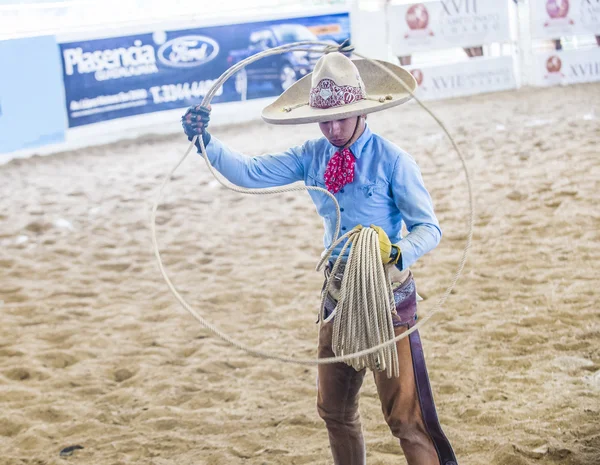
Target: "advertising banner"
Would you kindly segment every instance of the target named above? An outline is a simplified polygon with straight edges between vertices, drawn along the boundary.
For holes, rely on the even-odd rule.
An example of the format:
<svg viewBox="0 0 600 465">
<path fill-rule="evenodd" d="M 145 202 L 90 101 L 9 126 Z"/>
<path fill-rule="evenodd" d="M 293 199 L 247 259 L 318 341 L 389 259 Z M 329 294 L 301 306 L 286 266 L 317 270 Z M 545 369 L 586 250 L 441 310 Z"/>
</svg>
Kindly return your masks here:
<svg viewBox="0 0 600 465">
<path fill-rule="evenodd" d="M 52 35 L 39 37 L 0 41 L 0 153 L 7 153 L 29 148 L 33 148 L 48 144 L 64 142 L 66 125 L 60 58 L 56 41 Z"/>
<path fill-rule="evenodd" d="M 600 81 L 600 47 L 591 49 L 560 51 L 535 55 L 533 65 L 535 66 L 534 81 L 535 85 L 541 86 L 564 85 Z"/>
<path fill-rule="evenodd" d="M 514 71 L 514 65 L 512 57 L 499 57 L 497 58 L 480 58 L 452 64 L 433 66 L 413 67 L 407 67 L 413 75 L 419 85 L 416 95 L 423 100 L 433 100 L 451 98 L 490 92 L 508 90 L 517 88 L 517 84 Z"/>
<path fill-rule="evenodd" d="M 544 39 L 555 39 L 563 36 L 582 35 L 589 34 L 600 35 L 600 0 L 530 0 L 530 10 L 531 34 L 533 38 Z"/>
<path fill-rule="evenodd" d="M 183 30 L 165 31 L 60 44 L 69 128 L 117 118 L 183 107 L 199 103 L 218 77 L 232 65 L 267 48 L 304 40 L 318 40 L 339 44 L 350 37 L 349 14 L 335 14 Z M 252 64 L 225 83 L 214 98 L 213 103 L 237 101 L 278 95 L 298 79 L 311 72 L 320 54 L 307 50 L 270 56 Z"/>
<path fill-rule="evenodd" d="M 390 40 L 393 51 L 396 56 L 406 56 L 414 52 L 456 47 L 466 47 L 477 46 L 494 42 L 506 42 L 510 40 L 510 33 L 509 8 L 511 0 L 438 0 L 415 2 L 411 4 L 390 5 L 388 18 L 389 22 Z"/>
</svg>

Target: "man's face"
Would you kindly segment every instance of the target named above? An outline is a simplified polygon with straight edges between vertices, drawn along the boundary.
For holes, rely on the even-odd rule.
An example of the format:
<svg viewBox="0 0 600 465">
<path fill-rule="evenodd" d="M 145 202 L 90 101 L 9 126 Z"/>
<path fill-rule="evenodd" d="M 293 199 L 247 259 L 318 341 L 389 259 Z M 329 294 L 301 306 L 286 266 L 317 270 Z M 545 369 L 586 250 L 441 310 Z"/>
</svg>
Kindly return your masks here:
<svg viewBox="0 0 600 465">
<path fill-rule="evenodd" d="M 357 123 L 357 116 L 344 119 L 327 122 L 319 123 L 319 126 L 321 131 L 331 144 L 337 147 L 342 147 L 353 137 Z"/>
</svg>

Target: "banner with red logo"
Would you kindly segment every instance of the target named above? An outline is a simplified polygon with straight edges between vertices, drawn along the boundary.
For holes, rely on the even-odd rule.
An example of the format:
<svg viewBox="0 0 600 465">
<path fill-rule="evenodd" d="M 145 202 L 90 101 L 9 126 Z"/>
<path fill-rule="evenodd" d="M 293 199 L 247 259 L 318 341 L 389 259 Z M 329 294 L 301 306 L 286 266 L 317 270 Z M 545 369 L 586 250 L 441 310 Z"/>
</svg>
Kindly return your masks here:
<svg viewBox="0 0 600 465">
<path fill-rule="evenodd" d="M 563 85 L 600 81 L 600 48 L 591 48 L 591 49 L 559 51 L 534 56 L 535 73 L 534 76 L 535 84 L 540 86 Z"/>
<path fill-rule="evenodd" d="M 432 100 L 459 97 L 489 92 L 517 89 L 517 84 L 512 57 L 498 57 L 496 58 L 484 58 L 443 65 L 416 67 L 418 66 L 407 67 L 416 79 L 419 84 L 416 95 L 423 100 Z"/>
<path fill-rule="evenodd" d="M 509 10 L 512 0 L 435 0 L 399 5 L 390 4 L 388 17 L 390 34 L 390 40 L 393 52 L 397 56 L 409 55 L 414 52 L 456 47 L 466 47 L 477 46 L 494 42 L 505 42 L 510 41 L 510 31 Z"/>
<path fill-rule="evenodd" d="M 537 38 L 555 39 L 562 36 L 591 34 L 600 35 L 600 0 L 530 0 L 530 10 L 531 32 L 532 37 Z"/>
</svg>

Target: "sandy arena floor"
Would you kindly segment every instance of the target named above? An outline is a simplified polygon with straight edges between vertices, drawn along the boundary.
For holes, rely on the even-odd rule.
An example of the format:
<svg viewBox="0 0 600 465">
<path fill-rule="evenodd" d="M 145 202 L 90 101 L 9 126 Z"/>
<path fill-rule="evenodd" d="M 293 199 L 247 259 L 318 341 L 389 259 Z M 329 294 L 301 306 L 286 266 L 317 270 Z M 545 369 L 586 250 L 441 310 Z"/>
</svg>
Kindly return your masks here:
<svg viewBox="0 0 600 465">
<path fill-rule="evenodd" d="M 249 357 L 212 337 L 179 306 L 162 280 L 152 253 L 148 213 L 161 179 L 187 146 L 184 136 L 131 141 L 52 156 L 10 162 L 0 168 L 0 454 L 1 465 L 50 465 L 71 463 L 95 465 L 331 464 L 326 430 L 315 410 L 315 368 L 280 364 Z M 442 423 L 463 465 L 596 465 L 600 463 L 600 244 L 600 114 L 600 84 L 503 93 L 432 103 L 466 152 L 473 180 L 477 214 L 474 244 L 462 278 L 444 310 L 422 330 L 431 378 Z M 322 245 L 322 224 L 305 192 L 257 198 L 224 191 L 211 177 L 199 156 L 190 156 L 170 184 L 159 213 L 159 241 L 170 276 L 191 304 L 212 322 L 244 343 L 282 354 L 314 357 L 318 327 L 314 324 L 322 278 L 314 269 Z M 450 281 L 464 245 L 467 215 L 467 191 L 459 160 L 432 120 L 414 104 L 369 117 L 370 127 L 412 153 L 420 164 L 445 234 L 439 247 L 414 267 L 425 315 Z M 317 126 L 273 127 L 258 123 L 242 127 L 217 129 L 212 132 L 235 148 L 254 154 L 277 151 L 319 134 Z M 367 377 L 361 404 L 370 465 L 405 464 L 400 448 L 384 424 L 372 379 Z M 58 457 L 62 447 L 83 445 L 69 457 Z"/>
</svg>

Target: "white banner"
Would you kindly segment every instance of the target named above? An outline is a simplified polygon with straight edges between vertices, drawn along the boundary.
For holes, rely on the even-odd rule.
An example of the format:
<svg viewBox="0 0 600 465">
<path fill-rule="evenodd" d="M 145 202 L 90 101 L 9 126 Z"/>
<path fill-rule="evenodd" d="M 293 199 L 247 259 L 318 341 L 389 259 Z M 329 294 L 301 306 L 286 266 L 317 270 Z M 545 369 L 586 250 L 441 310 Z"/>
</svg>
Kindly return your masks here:
<svg viewBox="0 0 600 465">
<path fill-rule="evenodd" d="M 600 81 L 600 48 L 592 48 L 592 49 L 561 51 L 535 55 L 533 65 L 535 67 L 534 80 L 534 84 L 539 86 L 562 85 Z"/>
<path fill-rule="evenodd" d="M 462 62 L 437 66 L 407 67 L 416 79 L 419 85 L 416 96 L 424 100 L 429 100 L 451 98 L 477 94 L 481 93 L 508 90 L 517 88 L 517 84 L 514 71 L 514 65 L 512 57 L 499 57 L 497 58 L 477 58 Z"/>
<path fill-rule="evenodd" d="M 591 34 L 600 35 L 600 0 L 529 0 L 530 8 L 531 34 L 533 38 L 541 38 L 554 39 L 564 36 Z"/>
<path fill-rule="evenodd" d="M 418 3 L 398 5 L 390 4 L 388 16 L 391 46 L 396 56 L 402 56 L 409 55 L 414 52 L 445 48 L 477 46 L 494 42 L 505 42 L 510 40 L 509 4 L 512 0 L 431 0 Z"/>
</svg>

